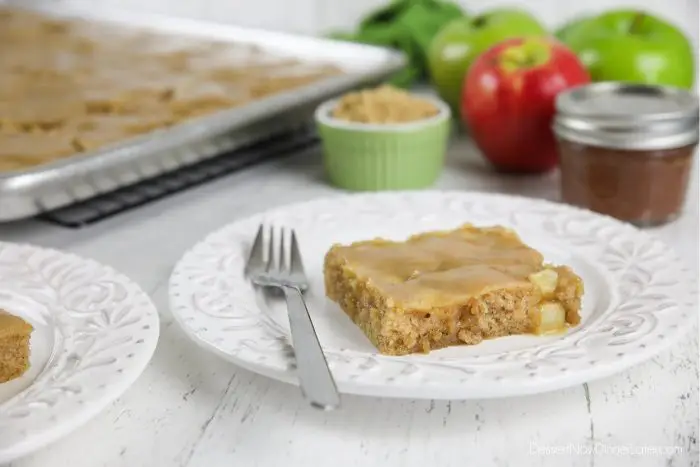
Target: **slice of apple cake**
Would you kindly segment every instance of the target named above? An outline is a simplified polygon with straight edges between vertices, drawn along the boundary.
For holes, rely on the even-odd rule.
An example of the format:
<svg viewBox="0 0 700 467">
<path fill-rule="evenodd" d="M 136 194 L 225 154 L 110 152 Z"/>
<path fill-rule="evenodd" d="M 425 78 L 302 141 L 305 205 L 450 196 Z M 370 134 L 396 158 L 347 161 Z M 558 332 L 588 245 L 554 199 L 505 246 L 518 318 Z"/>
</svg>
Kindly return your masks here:
<svg viewBox="0 0 700 467">
<path fill-rule="evenodd" d="M 357 242 L 346 246 L 334 245 L 325 255 L 324 270 L 326 293 L 362 330 L 381 353 L 391 355 L 426 353 L 431 350 L 453 345 L 476 344 L 486 339 L 515 334 L 539 334 L 564 331 L 580 322 L 580 307 L 584 289 L 582 280 L 568 267 L 545 264 L 541 253 L 523 243 L 514 231 L 501 227 L 476 227 L 468 224 L 454 230 L 422 233 L 401 242 L 379 239 Z"/>
</svg>

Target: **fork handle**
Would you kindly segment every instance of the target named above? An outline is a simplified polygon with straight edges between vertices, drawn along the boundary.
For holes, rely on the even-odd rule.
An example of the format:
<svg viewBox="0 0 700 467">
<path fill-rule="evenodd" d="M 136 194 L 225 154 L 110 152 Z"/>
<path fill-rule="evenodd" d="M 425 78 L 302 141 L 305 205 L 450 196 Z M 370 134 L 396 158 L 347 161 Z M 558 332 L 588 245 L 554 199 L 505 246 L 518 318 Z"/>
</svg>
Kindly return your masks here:
<svg viewBox="0 0 700 467">
<path fill-rule="evenodd" d="M 330 410 L 338 407 L 340 403 L 339 395 L 333 378 L 322 350 L 301 291 L 297 287 L 283 286 L 288 309 L 288 313 L 294 349 L 296 357 L 298 375 L 302 392 L 314 407 L 325 410 Z"/>
</svg>

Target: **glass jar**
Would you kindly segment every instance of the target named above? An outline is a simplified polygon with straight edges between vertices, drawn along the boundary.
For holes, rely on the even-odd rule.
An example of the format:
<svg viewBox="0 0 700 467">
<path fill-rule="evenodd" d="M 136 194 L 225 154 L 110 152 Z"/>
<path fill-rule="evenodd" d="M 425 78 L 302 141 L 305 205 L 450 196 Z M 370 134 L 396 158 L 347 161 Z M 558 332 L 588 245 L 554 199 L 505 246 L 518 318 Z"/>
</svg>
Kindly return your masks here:
<svg viewBox="0 0 700 467">
<path fill-rule="evenodd" d="M 641 226 L 659 225 L 675 220 L 683 210 L 695 152 L 698 142 L 698 98 L 680 89 L 655 86 L 618 83 L 594 83 L 562 92 L 557 97 L 553 129 L 558 141 L 560 164 L 560 185 L 562 201 Z"/>
</svg>

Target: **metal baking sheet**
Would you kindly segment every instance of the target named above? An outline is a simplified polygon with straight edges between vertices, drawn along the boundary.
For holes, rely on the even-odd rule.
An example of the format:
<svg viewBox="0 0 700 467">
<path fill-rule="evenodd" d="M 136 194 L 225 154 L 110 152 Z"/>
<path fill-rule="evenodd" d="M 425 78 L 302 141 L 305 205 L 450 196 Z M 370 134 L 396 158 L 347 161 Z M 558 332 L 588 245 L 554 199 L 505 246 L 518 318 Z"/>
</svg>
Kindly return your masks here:
<svg viewBox="0 0 700 467">
<path fill-rule="evenodd" d="M 218 154 L 273 137 L 307 125 L 315 109 L 322 101 L 353 89 L 378 84 L 403 67 L 406 62 L 403 54 L 382 48 L 304 36 L 238 27 L 224 24 L 122 11 L 52 5 L 44 2 L 9 2 L 0 0 L 0 5 L 17 5 L 53 16 L 101 21 L 151 33 L 171 35 L 174 41 L 189 38 L 221 41 L 258 46 L 262 51 L 306 62 L 335 65 L 343 71 L 343 75 L 333 76 L 289 91 L 285 91 L 238 107 L 199 118 L 162 130 L 132 138 L 121 143 L 21 171 L 0 173 L 0 222 L 14 221 L 63 207 L 212 157 Z"/>
</svg>

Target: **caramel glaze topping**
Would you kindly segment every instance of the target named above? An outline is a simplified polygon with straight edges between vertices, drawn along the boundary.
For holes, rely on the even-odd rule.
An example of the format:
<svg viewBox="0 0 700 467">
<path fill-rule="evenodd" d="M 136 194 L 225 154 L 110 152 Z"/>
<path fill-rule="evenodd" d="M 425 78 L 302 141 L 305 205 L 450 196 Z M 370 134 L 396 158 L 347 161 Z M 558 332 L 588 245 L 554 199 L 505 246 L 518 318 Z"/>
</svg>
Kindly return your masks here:
<svg viewBox="0 0 700 467">
<path fill-rule="evenodd" d="M 199 117 L 239 106 L 342 73 L 336 66 L 302 62 L 261 50 L 254 45 L 187 39 L 74 19 L 57 19 L 12 7 L 0 7 L 0 172 L 26 169 L 53 162 L 77 154 L 98 149 Z"/>
<path fill-rule="evenodd" d="M 478 229 L 470 225 L 465 225 L 458 230 L 416 235 L 403 242 L 395 242 L 384 240 L 374 240 L 359 242 L 346 246 L 337 245 L 332 248 L 340 249 L 348 264 L 362 278 L 371 278 L 372 284 L 393 300 L 394 304 L 413 309 L 442 306 L 462 303 L 472 297 L 503 288 L 514 289 L 532 287 L 527 277 L 532 273 L 542 269 L 543 257 L 539 252 L 523 244 L 516 233 L 501 227 Z"/>
</svg>

